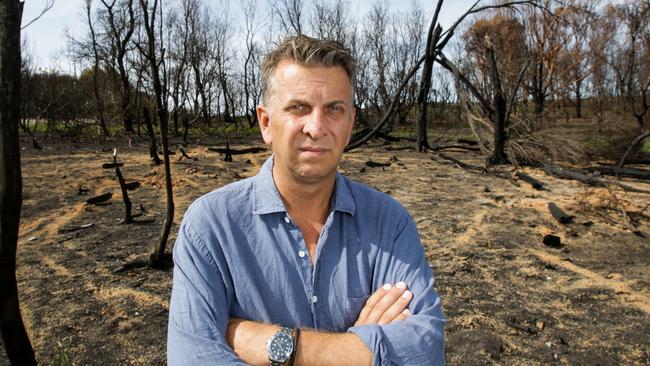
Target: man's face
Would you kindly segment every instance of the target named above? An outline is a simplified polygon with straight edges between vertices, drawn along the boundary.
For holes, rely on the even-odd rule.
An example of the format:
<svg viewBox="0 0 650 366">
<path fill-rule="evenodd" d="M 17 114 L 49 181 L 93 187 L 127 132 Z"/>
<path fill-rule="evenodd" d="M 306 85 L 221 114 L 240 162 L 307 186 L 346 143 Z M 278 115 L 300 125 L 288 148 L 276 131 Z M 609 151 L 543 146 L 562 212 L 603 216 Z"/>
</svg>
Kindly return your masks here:
<svg viewBox="0 0 650 366">
<path fill-rule="evenodd" d="M 283 60 L 277 67 L 271 81 L 270 92 L 266 99 L 266 105 L 257 107 L 257 113 L 264 141 L 272 146 L 274 157 L 274 175 L 278 174 L 298 182 L 315 183 L 333 178 L 345 147 L 351 135 L 355 112 L 352 101 L 352 88 L 345 70 L 341 67 L 306 67 Z"/>
</svg>

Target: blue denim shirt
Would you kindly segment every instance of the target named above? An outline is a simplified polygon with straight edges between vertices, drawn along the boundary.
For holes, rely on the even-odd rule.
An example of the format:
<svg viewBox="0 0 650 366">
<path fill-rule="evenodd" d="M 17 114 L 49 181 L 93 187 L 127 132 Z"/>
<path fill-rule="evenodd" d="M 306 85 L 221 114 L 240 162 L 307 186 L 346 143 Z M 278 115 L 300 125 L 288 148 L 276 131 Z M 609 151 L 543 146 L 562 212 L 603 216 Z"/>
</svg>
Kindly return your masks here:
<svg viewBox="0 0 650 366">
<path fill-rule="evenodd" d="M 185 213 L 174 248 L 174 270 L 168 332 L 168 365 L 246 365 L 234 353 L 225 340 L 228 320 L 233 317 L 293 327 L 300 327 L 331 332 L 353 332 L 366 344 L 373 354 L 373 365 L 444 365 L 444 318 L 439 297 L 433 288 L 434 278 L 423 251 L 415 225 L 408 213 L 397 201 L 382 193 L 338 175 L 327 218 L 317 243 L 315 266 L 313 265 L 299 227 L 289 217 L 272 177 L 273 158 L 269 158 L 256 176 L 222 187 L 196 200 Z M 393 284 L 404 280 L 414 296 L 409 306 L 411 313 L 407 320 L 384 325 L 353 326 L 367 298 L 385 283 Z"/>
</svg>

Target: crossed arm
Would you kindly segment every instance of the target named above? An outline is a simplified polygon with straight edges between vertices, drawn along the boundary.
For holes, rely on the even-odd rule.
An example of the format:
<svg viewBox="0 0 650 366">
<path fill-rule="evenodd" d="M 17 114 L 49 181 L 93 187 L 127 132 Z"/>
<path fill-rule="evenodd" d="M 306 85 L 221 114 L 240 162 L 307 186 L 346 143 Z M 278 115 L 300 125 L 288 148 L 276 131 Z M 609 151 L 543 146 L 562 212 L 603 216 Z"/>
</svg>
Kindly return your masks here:
<svg viewBox="0 0 650 366">
<path fill-rule="evenodd" d="M 349 365 L 371 364 L 373 355 L 369 349 L 355 333 L 329 333 L 306 330 L 301 330 L 301 332 L 294 365 Z M 269 365 L 266 347 L 266 341 L 281 328 L 277 325 L 267 324 L 241 319 L 230 319 L 227 334 L 227 341 L 238 357 L 251 365 Z M 371 324 L 387 324 L 397 321 L 405 320 L 410 314 L 407 307 L 413 296 L 404 283 L 400 282 L 394 286 L 387 284 L 375 292 L 367 301 L 355 322 L 355 326 Z"/>
</svg>

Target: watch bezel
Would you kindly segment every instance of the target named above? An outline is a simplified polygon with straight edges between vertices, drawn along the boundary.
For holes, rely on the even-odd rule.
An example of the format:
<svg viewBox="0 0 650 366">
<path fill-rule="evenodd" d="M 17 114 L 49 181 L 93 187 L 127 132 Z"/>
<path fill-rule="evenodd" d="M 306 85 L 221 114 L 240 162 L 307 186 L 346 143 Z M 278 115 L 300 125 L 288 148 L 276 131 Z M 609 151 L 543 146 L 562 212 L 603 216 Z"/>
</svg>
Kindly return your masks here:
<svg viewBox="0 0 650 366">
<path fill-rule="evenodd" d="M 291 356 L 294 347 L 293 338 L 290 330 L 282 329 L 274 334 L 267 342 L 267 350 L 269 361 L 277 363 L 283 363 L 287 361 Z M 273 345 L 278 343 L 283 337 L 285 342 L 282 342 L 287 345 L 286 351 L 283 353 L 275 352 L 272 348 Z"/>
</svg>

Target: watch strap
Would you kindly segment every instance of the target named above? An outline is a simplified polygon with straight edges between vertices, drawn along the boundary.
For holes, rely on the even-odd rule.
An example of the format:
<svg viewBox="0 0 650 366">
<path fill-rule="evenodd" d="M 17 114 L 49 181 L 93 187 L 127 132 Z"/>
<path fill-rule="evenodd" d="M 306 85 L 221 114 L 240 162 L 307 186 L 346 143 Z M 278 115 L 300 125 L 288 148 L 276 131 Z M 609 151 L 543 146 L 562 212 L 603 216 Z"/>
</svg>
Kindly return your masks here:
<svg viewBox="0 0 650 366">
<path fill-rule="evenodd" d="M 289 360 L 289 366 L 293 366 L 296 357 L 299 339 L 301 331 L 298 327 L 293 330 L 292 336 L 293 344 L 293 348 L 292 353 Z"/>
</svg>

